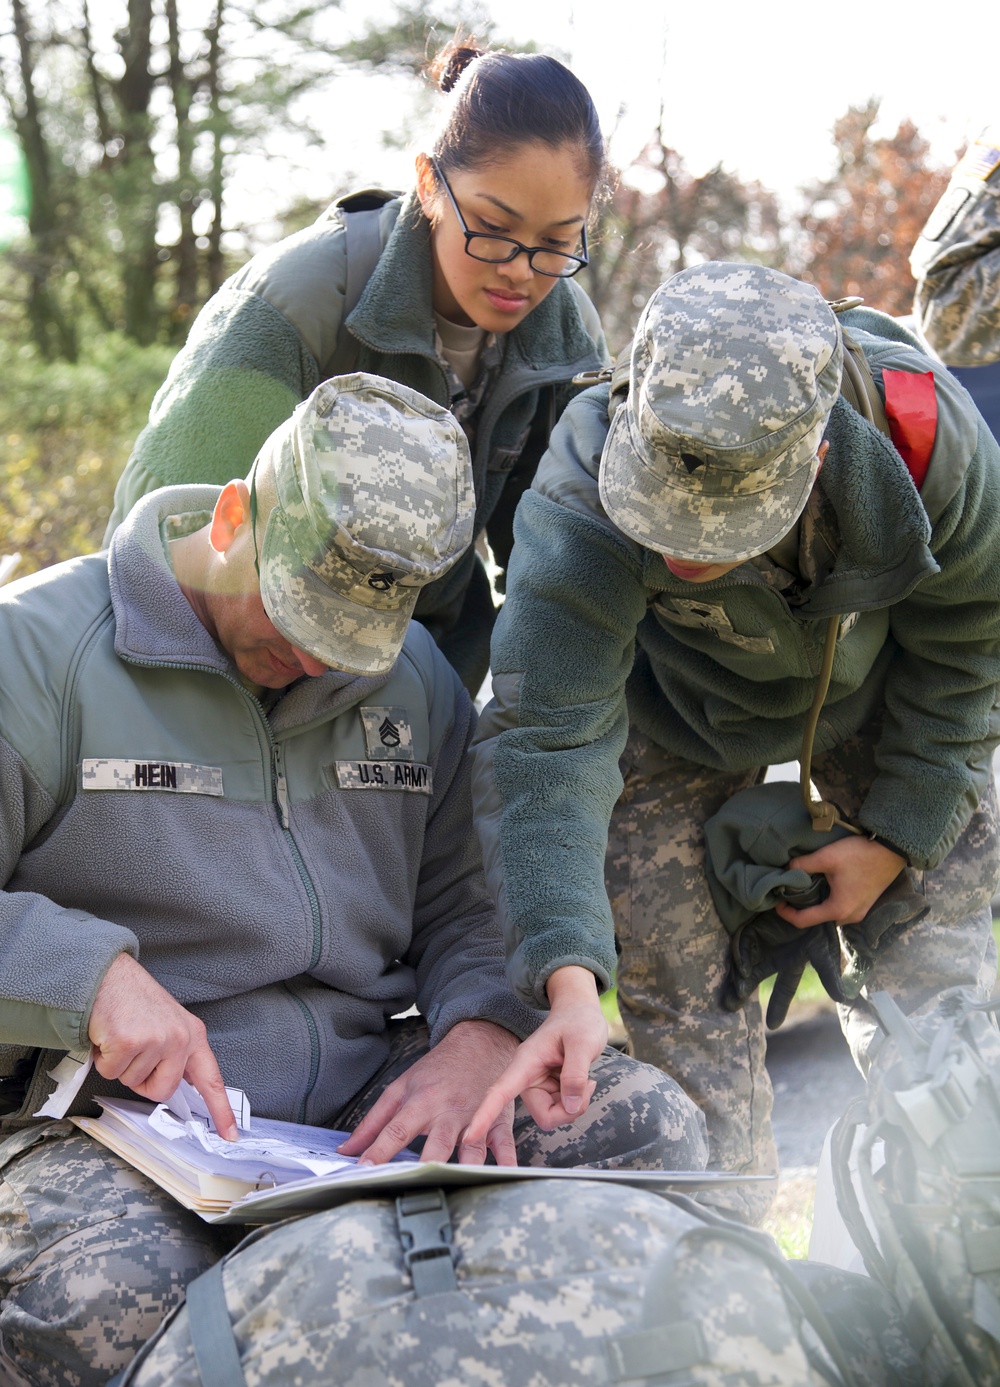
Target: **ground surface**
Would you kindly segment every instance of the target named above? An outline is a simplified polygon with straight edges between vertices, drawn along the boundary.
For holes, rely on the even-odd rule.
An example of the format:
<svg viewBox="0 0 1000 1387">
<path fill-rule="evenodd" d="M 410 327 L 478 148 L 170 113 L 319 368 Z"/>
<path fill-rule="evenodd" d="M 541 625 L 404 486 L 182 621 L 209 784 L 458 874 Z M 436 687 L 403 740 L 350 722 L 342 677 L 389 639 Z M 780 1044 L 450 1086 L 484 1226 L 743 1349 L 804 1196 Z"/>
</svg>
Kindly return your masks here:
<svg viewBox="0 0 1000 1387">
<path fill-rule="evenodd" d="M 826 1133 L 852 1100 L 864 1091 L 864 1082 L 855 1067 L 833 1007 L 814 1005 L 793 1007 L 781 1029 L 768 1033 L 767 1062 L 774 1091 L 773 1123 L 780 1164 L 779 1187 L 773 1208 L 765 1226 L 790 1256 L 806 1256 L 811 1229 L 818 1163 Z"/>
<path fill-rule="evenodd" d="M 864 1091 L 863 1080 L 854 1065 L 833 1008 L 803 1007 L 798 1014 L 793 1013 L 779 1030 L 768 1033 L 767 1062 L 775 1096 L 773 1123 L 782 1169 L 816 1168 L 825 1134 L 852 1099 Z"/>
</svg>

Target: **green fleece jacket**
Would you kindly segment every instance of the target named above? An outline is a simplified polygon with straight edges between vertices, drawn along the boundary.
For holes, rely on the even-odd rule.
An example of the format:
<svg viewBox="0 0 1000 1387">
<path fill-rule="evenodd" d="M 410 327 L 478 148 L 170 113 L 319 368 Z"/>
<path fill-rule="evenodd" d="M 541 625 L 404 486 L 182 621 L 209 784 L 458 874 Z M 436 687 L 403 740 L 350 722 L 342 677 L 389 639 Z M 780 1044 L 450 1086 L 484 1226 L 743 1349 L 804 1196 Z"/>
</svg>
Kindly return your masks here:
<svg viewBox="0 0 1000 1387">
<path fill-rule="evenodd" d="M 435 352 L 430 229 L 414 195 L 385 203 L 378 222 L 384 252 L 341 332 L 348 269 L 344 227 L 336 208 L 311 226 L 252 258 L 203 308 L 153 403 L 149 420 L 119 481 L 107 537 L 140 497 L 158 486 L 197 483 L 219 485 L 247 473 L 263 441 L 324 378 L 359 369 L 410 385 L 443 406 L 450 404 L 447 376 Z M 510 512 L 533 471 L 510 484 L 546 387 L 556 387 L 556 414 L 569 397 L 572 376 L 601 366 L 608 355 L 596 311 L 576 281 L 559 281 L 527 318 L 504 337 L 502 371 L 477 415 L 473 456 L 477 534 L 485 528 L 495 552 L 509 549 Z M 416 612 L 470 686 L 485 675 L 492 607 L 473 548 L 445 577 L 421 591 Z M 481 659 L 470 658 L 469 651 L 481 649 Z"/>
<path fill-rule="evenodd" d="M 779 588 L 766 560 L 746 562 L 719 581 L 694 586 L 672 577 L 661 557 L 618 532 L 601 507 L 596 479 L 608 424 L 608 388 L 588 390 L 569 405 L 518 514 L 507 599 L 495 630 L 492 657 L 494 696 L 476 734 L 474 792 L 489 881 L 504 923 L 512 979 L 521 994 L 545 1005 L 544 982 L 555 968 L 572 963 L 588 966 L 607 987 L 615 962 L 613 931 L 603 878 L 608 821 L 622 784 L 618 766 L 630 720 L 665 750 L 704 766 L 735 770 L 795 759 L 815 689 L 828 617 L 843 616 L 831 682 L 816 738 L 817 751 L 835 746 L 884 711 L 876 775 L 859 817 L 864 827 L 893 843 L 918 868 L 940 863 L 962 831 L 989 778 L 992 752 L 1000 736 L 1000 451 L 961 385 L 935 365 L 939 418 L 928 475 L 919 496 L 895 447 L 840 399 L 826 430 L 830 447 L 813 495 L 830 556 L 816 580 Z M 883 369 L 925 372 L 933 367 L 890 318 L 864 309 L 846 316 L 880 387 Z"/>
</svg>

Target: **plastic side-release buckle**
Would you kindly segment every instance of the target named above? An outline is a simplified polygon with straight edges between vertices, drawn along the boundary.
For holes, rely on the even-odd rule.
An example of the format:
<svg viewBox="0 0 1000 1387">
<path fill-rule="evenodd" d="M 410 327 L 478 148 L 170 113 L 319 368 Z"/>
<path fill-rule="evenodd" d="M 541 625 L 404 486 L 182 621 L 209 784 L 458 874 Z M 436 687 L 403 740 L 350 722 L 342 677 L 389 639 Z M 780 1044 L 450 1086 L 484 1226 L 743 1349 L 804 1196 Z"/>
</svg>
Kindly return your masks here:
<svg viewBox="0 0 1000 1387">
<path fill-rule="evenodd" d="M 457 1290 L 454 1250 L 452 1244 L 453 1232 L 445 1193 L 441 1188 L 410 1193 L 396 1198 L 397 1218 L 405 1265 L 411 1276 L 415 1296 L 425 1296 Z"/>
<path fill-rule="evenodd" d="M 897 1090 L 892 1096 L 914 1134 L 929 1148 L 933 1147 L 942 1137 L 968 1118 L 975 1104 L 977 1090 L 982 1081 L 982 1072 L 971 1052 L 964 1047 L 951 1056 L 946 1070 L 927 1081 L 913 1086 L 907 1090 Z"/>
</svg>

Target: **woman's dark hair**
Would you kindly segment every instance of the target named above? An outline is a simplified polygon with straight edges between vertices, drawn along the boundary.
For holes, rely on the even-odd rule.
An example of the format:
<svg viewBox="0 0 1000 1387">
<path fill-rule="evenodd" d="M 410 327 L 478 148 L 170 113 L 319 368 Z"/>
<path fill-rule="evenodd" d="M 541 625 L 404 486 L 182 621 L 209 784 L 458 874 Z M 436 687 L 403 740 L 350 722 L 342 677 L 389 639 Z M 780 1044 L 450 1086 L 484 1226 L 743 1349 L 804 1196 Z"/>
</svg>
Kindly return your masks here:
<svg viewBox="0 0 1000 1387">
<path fill-rule="evenodd" d="M 429 67 L 429 74 L 441 91 L 452 93 L 450 108 L 432 150 L 444 172 L 487 166 L 519 145 L 540 141 L 551 147 L 574 144 L 580 151 L 582 168 L 596 183 L 605 168 L 605 146 L 594 104 L 586 88 L 565 66 L 547 55 L 484 51 L 469 39 L 455 39 L 442 50 Z"/>
</svg>

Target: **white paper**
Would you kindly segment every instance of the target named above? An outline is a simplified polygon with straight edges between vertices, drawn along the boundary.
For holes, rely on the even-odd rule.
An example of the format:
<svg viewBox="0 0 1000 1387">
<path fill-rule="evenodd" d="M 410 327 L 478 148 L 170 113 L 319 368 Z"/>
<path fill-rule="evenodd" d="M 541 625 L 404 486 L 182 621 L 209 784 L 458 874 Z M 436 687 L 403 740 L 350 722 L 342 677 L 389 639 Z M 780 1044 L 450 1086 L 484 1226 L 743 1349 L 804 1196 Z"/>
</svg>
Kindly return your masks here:
<svg viewBox="0 0 1000 1387">
<path fill-rule="evenodd" d="M 173 1116 L 180 1118 L 183 1124 L 191 1123 L 193 1119 L 201 1119 L 212 1131 L 216 1130 L 204 1098 L 194 1086 L 182 1079 L 169 1099 L 160 1107 L 168 1109 Z M 249 1131 L 251 1123 L 251 1113 L 249 1101 L 243 1091 L 235 1087 L 226 1086 L 226 1094 L 238 1128 L 242 1131 Z M 164 1131 L 164 1135 L 174 1138 L 172 1132 Z"/>
<path fill-rule="evenodd" d="M 60 1118 L 64 1117 L 83 1084 L 92 1067 L 92 1049 L 78 1051 L 69 1051 L 53 1069 L 47 1072 L 49 1077 L 56 1081 L 56 1088 L 43 1105 L 35 1112 L 34 1116 L 41 1117 Z"/>
<path fill-rule="evenodd" d="M 257 1167 L 319 1176 L 355 1166 L 356 1158 L 339 1155 L 336 1148 L 346 1137 L 347 1133 L 270 1122 L 266 1119 L 251 1119 L 249 1102 L 242 1090 L 226 1087 L 241 1134 L 237 1142 L 226 1141 L 217 1133 L 202 1096 L 188 1083 L 182 1081 L 167 1103 L 157 1105 L 149 1115 L 148 1126 L 159 1135 L 173 1142 L 180 1142 L 190 1150 L 190 1142 L 220 1162 L 218 1169 L 221 1174 L 226 1168 L 251 1162 Z"/>
<path fill-rule="evenodd" d="M 392 1163 L 343 1171 L 311 1181 L 278 1184 L 274 1189 L 253 1191 L 220 1213 L 200 1213 L 207 1222 L 223 1224 L 267 1223 L 294 1214 L 299 1215 L 333 1207 L 366 1194 L 378 1196 L 427 1187 L 457 1188 L 522 1180 L 581 1179 L 628 1185 L 651 1190 L 681 1190 L 735 1183 L 743 1184 L 767 1181 L 775 1177 L 708 1171 L 593 1170 L 583 1166 L 563 1168 L 531 1167 L 470 1166 L 436 1162 L 396 1164 L 397 1157 Z"/>
<path fill-rule="evenodd" d="M 225 1209 L 217 1198 L 212 1208 L 190 1205 L 207 1223 L 258 1223 L 327 1208 L 363 1194 L 381 1194 L 432 1185 L 450 1188 L 515 1179 L 580 1178 L 666 1189 L 757 1182 L 774 1178 L 713 1172 L 591 1170 L 585 1167 L 568 1168 L 472 1166 L 419 1162 L 412 1152 L 401 1153 L 384 1166 L 358 1166 L 355 1159 L 342 1156 L 336 1150 L 346 1137 L 346 1132 L 254 1117 L 250 1135 L 230 1144 L 215 1136 L 203 1143 L 184 1131 L 183 1140 L 168 1142 L 150 1125 L 151 1109 L 147 1103 L 101 1098 L 102 1119 L 75 1118 L 76 1124 L 98 1136 L 102 1127 L 110 1145 L 140 1169 L 148 1169 L 136 1155 L 150 1157 L 148 1173 L 169 1190 L 171 1185 L 154 1173 L 153 1165 L 180 1173 L 185 1165 L 218 1176 L 232 1176 L 257 1187 Z M 290 1147 L 296 1154 L 297 1166 L 278 1163 Z M 169 1120 L 183 1129 L 184 1124 L 168 1113 Z"/>
<path fill-rule="evenodd" d="M 346 1132 L 254 1117 L 237 1142 L 224 1141 L 212 1128 L 208 1120 L 194 1114 L 185 1122 L 163 1103 L 150 1110 L 135 1102 L 100 1098 L 100 1103 L 110 1113 L 117 1114 L 141 1132 L 146 1129 L 156 1137 L 165 1138 L 174 1146 L 177 1156 L 215 1174 L 262 1180 L 266 1173 L 274 1184 L 354 1170 L 358 1158 L 341 1155 L 336 1148 L 348 1137 Z M 403 1152 L 395 1160 L 404 1162 L 417 1161 L 413 1153 Z"/>
</svg>

